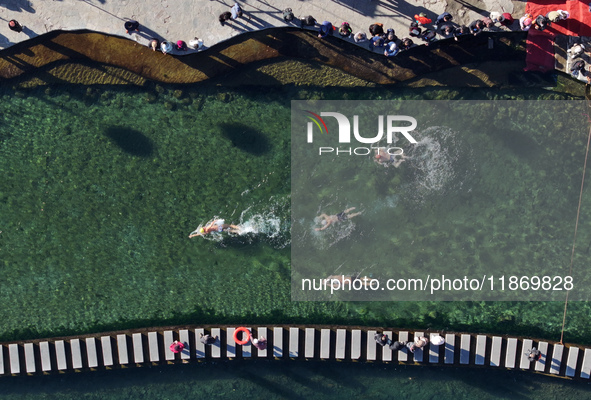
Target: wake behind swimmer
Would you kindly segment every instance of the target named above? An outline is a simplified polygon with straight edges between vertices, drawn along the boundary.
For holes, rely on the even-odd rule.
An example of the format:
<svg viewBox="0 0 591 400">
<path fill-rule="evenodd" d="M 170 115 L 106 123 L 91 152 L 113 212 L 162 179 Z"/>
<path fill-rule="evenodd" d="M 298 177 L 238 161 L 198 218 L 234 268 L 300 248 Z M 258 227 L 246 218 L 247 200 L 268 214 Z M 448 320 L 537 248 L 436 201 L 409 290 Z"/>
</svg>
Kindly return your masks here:
<svg viewBox="0 0 591 400">
<path fill-rule="evenodd" d="M 256 214 L 244 221 L 242 214 L 239 223 L 235 224 L 226 224 L 224 219 L 221 219 L 217 216 L 207 222 L 198 226 L 194 231 L 189 234 L 189 238 L 193 238 L 199 236 L 209 240 L 221 241 L 225 238 L 243 238 L 248 241 L 256 237 L 274 241 L 280 240 L 280 247 L 287 245 L 290 241 L 282 235 L 284 229 L 289 230 L 289 227 L 283 227 L 280 218 L 273 216 L 260 214 Z"/>
</svg>

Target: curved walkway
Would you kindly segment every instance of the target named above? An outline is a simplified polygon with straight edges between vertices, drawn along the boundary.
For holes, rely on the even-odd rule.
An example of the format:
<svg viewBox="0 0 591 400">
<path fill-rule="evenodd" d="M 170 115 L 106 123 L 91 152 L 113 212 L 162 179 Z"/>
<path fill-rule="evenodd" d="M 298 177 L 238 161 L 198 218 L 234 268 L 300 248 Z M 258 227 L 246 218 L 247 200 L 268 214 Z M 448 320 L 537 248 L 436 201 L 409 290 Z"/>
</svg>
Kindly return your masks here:
<svg viewBox="0 0 591 400">
<path fill-rule="evenodd" d="M 239 1 L 245 13 L 245 17 L 225 26 L 219 25 L 218 16 L 232 7 L 234 0 L 150 0 L 138 1 L 116 0 L 4 0 L 0 4 L 0 17 L 3 21 L 0 27 L 0 49 L 5 48 L 33 37 L 56 30 L 75 30 L 86 29 L 130 38 L 143 45 L 147 45 L 151 37 L 173 41 L 182 40 L 188 42 L 195 37 L 202 38 L 206 46 L 211 46 L 244 32 L 289 25 L 282 19 L 282 10 L 291 7 L 296 17 L 312 15 L 320 22 L 328 20 L 337 25 L 344 21 L 350 22 L 354 32 L 361 31 L 366 32 L 371 23 L 382 22 L 386 28 L 394 28 L 400 37 L 406 36 L 412 17 L 423 11 L 433 20 L 446 9 L 454 15 L 454 22 L 466 25 L 492 11 L 501 11 L 513 13 L 517 16 L 524 12 L 525 2 L 506 0 L 459 0 L 455 1 L 419 0 L 396 1 L 388 0 L 316 0 L 309 2 L 255 0 Z M 124 21 L 130 19 L 136 20 L 141 24 L 140 32 L 127 35 L 123 27 Z M 27 28 L 21 33 L 9 31 L 7 22 L 14 18 Z"/>
<path fill-rule="evenodd" d="M 250 342 L 241 346 L 234 342 L 233 335 L 236 327 L 213 327 L 186 326 L 103 333 L 99 334 L 0 344 L 0 376 L 45 374 L 61 372 L 73 372 L 108 369 L 131 366 L 164 365 L 179 362 L 185 363 L 212 360 L 258 359 L 295 360 L 331 360 L 441 366 L 457 366 L 521 370 L 577 379 L 591 379 L 591 349 L 545 341 L 523 338 L 462 333 L 445 333 L 445 344 L 436 346 L 431 344 L 410 354 L 406 351 L 392 351 L 387 347 L 380 347 L 374 340 L 376 329 L 369 328 L 320 326 L 308 327 L 281 326 L 249 328 L 255 338 L 264 337 L 268 339 L 267 350 L 258 350 L 252 347 Z M 430 333 L 386 329 L 379 330 L 394 340 L 407 341 Z M 530 362 L 523 352 L 537 346 L 543 356 L 539 361 Z M 206 346 L 199 341 L 200 335 L 206 332 L 219 337 L 215 344 Z M 168 347 L 175 340 L 185 343 L 182 353 L 174 354 Z"/>
<path fill-rule="evenodd" d="M 145 84 L 145 78 L 166 83 L 191 83 L 200 82 L 235 71 L 248 64 L 275 58 L 309 60 L 336 67 L 356 77 L 380 84 L 390 84 L 415 78 L 423 74 L 469 63 L 488 61 L 523 61 L 525 56 L 524 47 L 525 32 L 511 32 L 494 35 L 494 51 L 489 48 L 488 34 L 467 38 L 460 43 L 450 40 L 427 47 L 421 46 L 411 49 L 402 56 L 387 58 L 379 54 L 373 54 L 339 39 L 318 40 L 313 33 L 291 28 L 278 28 L 248 34 L 228 41 L 206 51 L 184 57 L 170 57 L 116 37 L 97 33 L 81 32 L 54 32 L 4 51 L 0 55 L 0 78 L 8 79 L 33 73 L 32 85 L 53 83 L 118 84 L 129 83 L 139 85 Z M 80 67 L 86 67 L 85 73 L 80 73 Z M 89 60 L 100 64 L 89 64 Z"/>
</svg>

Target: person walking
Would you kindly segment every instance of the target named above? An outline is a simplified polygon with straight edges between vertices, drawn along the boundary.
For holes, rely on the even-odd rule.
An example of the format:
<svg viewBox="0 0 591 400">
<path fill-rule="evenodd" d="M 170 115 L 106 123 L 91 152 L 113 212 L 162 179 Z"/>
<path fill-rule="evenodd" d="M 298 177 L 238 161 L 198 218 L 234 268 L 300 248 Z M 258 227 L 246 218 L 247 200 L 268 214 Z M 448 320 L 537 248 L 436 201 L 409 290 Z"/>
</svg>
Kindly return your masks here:
<svg viewBox="0 0 591 400">
<path fill-rule="evenodd" d="M 163 41 L 160 46 L 163 54 L 167 54 L 171 52 L 173 49 L 172 43 L 171 43 L 167 41 Z"/>
<path fill-rule="evenodd" d="M 378 344 L 383 347 L 385 346 L 389 346 L 392 342 L 386 334 L 381 333 L 377 333 L 374 335 L 374 339 L 377 343 Z"/>
<path fill-rule="evenodd" d="M 414 353 L 417 349 L 421 349 L 426 346 L 429 342 L 429 339 L 423 336 L 419 337 L 416 337 L 413 344 L 413 342 L 408 342 L 406 345 L 411 353 Z"/>
<path fill-rule="evenodd" d="M 397 351 L 404 348 L 408 342 L 402 341 L 392 341 L 389 345 L 390 350 L 395 351 Z"/>
<path fill-rule="evenodd" d="M 180 51 L 187 51 L 187 45 L 184 41 L 180 40 L 178 40 L 176 45 L 176 49 Z"/>
<path fill-rule="evenodd" d="M 540 358 L 542 358 L 542 352 L 534 347 L 532 347 L 532 349 L 525 352 L 525 354 L 530 362 L 539 361 Z"/>
<path fill-rule="evenodd" d="M 230 12 L 231 12 L 231 16 L 233 20 L 237 20 L 239 18 L 243 16 L 243 11 L 241 7 L 240 7 L 238 3 L 235 3 Z"/>
<path fill-rule="evenodd" d="M 203 46 L 203 40 L 196 37 L 193 40 L 189 41 L 189 47 L 190 47 L 197 50 L 201 49 Z"/>
<path fill-rule="evenodd" d="M 10 30 L 14 31 L 18 33 L 22 32 L 23 28 L 18 21 L 14 20 L 10 20 L 8 24 Z"/>
<path fill-rule="evenodd" d="M 529 361 L 531 362 L 535 362 L 540 360 L 542 356 L 542 354 L 539 350 L 534 347 L 533 348 L 525 352 L 525 355 L 527 355 Z"/>
<path fill-rule="evenodd" d="M 328 21 L 324 21 L 320 27 L 319 29 L 318 36 L 320 38 L 324 38 L 328 36 L 333 34 L 333 27 L 332 23 Z"/>
<path fill-rule="evenodd" d="M 225 12 L 219 15 L 219 21 L 222 26 L 227 22 L 229 22 L 232 18 L 232 13 L 230 12 Z"/>
<path fill-rule="evenodd" d="M 185 345 L 177 340 L 175 340 L 169 347 L 170 351 L 176 354 L 182 352 L 185 346 Z"/>
<path fill-rule="evenodd" d="M 200 342 L 206 345 L 213 345 L 218 340 L 218 336 L 212 337 L 212 336 L 208 334 L 204 335 L 203 333 L 200 333 Z"/>
<path fill-rule="evenodd" d="M 152 48 L 153 51 L 155 51 L 160 47 L 160 43 L 158 39 L 154 38 L 150 40 L 149 47 Z"/>
<path fill-rule="evenodd" d="M 267 339 L 261 336 L 257 339 L 253 339 L 252 342 L 253 346 L 257 348 L 259 350 L 265 350 L 267 347 Z"/>
<path fill-rule="evenodd" d="M 124 27 L 126 31 L 127 34 L 130 34 L 130 32 L 135 31 L 139 32 L 139 26 L 140 26 L 139 22 L 133 20 L 129 20 L 124 23 Z"/>
</svg>

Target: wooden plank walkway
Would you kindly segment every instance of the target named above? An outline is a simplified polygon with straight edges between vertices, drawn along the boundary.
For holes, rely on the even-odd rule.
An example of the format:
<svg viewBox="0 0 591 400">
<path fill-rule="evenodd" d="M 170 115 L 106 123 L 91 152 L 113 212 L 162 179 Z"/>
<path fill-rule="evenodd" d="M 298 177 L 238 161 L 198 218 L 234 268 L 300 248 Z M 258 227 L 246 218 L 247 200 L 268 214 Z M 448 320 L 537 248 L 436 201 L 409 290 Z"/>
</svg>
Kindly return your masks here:
<svg viewBox="0 0 591 400">
<path fill-rule="evenodd" d="M 591 348 L 572 346 L 526 338 L 507 337 L 479 334 L 430 332 L 384 329 L 333 327 L 307 327 L 281 326 L 249 328 L 253 338 L 267 338 L 267 348 L 260 350 L 250 343 L 239 345 L 234 342 L 233 335 L 236 327 L 193 327 L 186 327 L 105 333 L 75 337 L 37 340 L 22 342 L 0 343 L 0 376 L 32 375 L 118 368 L 130 366 L 159 365 L 205 361 L 214 359 L 229 360 L 238 359 L 317 360 L 415 364 L 419 365 L 460 366 L 476 368 L 517 369 L 574 379 L 591 380 Z M 443 345 L 429 345 L 410 354 L 406 347 L 395 351 L 377 344 L 374 337 L 377 333 L 387 335 L 390 340 L 409 341 L 422 336 L 431 337 L 439 334 L 446 339 Z M 537 361 L 530 362 L 525 353 L 533 347 L 539 348 L 543 356 Z M 174 340 L 184 343 L 185 347 L 181 353 L 175 354 L 168 348 Z M 205 344 L 200 341 L 201 334 L 218 337 L 214 344 Z"/>
</svg>

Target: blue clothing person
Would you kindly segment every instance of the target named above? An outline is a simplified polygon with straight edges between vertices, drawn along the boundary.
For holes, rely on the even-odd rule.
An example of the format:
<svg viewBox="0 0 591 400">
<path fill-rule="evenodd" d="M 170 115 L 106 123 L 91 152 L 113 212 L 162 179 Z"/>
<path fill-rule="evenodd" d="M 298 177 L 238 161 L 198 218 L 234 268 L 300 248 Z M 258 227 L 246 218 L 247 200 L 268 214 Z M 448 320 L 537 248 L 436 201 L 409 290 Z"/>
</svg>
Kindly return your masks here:
<svg viewBox="0 0 591 400">
<path fill-rule="evenodd" d="M 399 52 L 400 50 L 396 42 L 394 41 L 389 43 L 388 43 L 384 52 L 384 55 L 389 57 L 394 56 L 396 56 Z"/>
<path fill-rule="evenodd" d="M 321 25 L 319 30 L 318 37 L 320 38 L 324 38 L 328 35 L 333 33 L 333 28 L 332 23 L 328 21 L 324 21 Z"/>
<path fill-rule="evenodd" d="M 369 48 L 371 49 L 377 47 L 384 47 L 384 39 L 380 36 L 375 36 L 370 39 Z"/>
<path fill-rule="evenodd" d="M 438 16 L 436 20 L 435 25 L 437 26 L 445 22 L 450 22 L 453 18 L 451 14 L 447 12 L 444 12 L 444 13 Z"/>
</svg>

